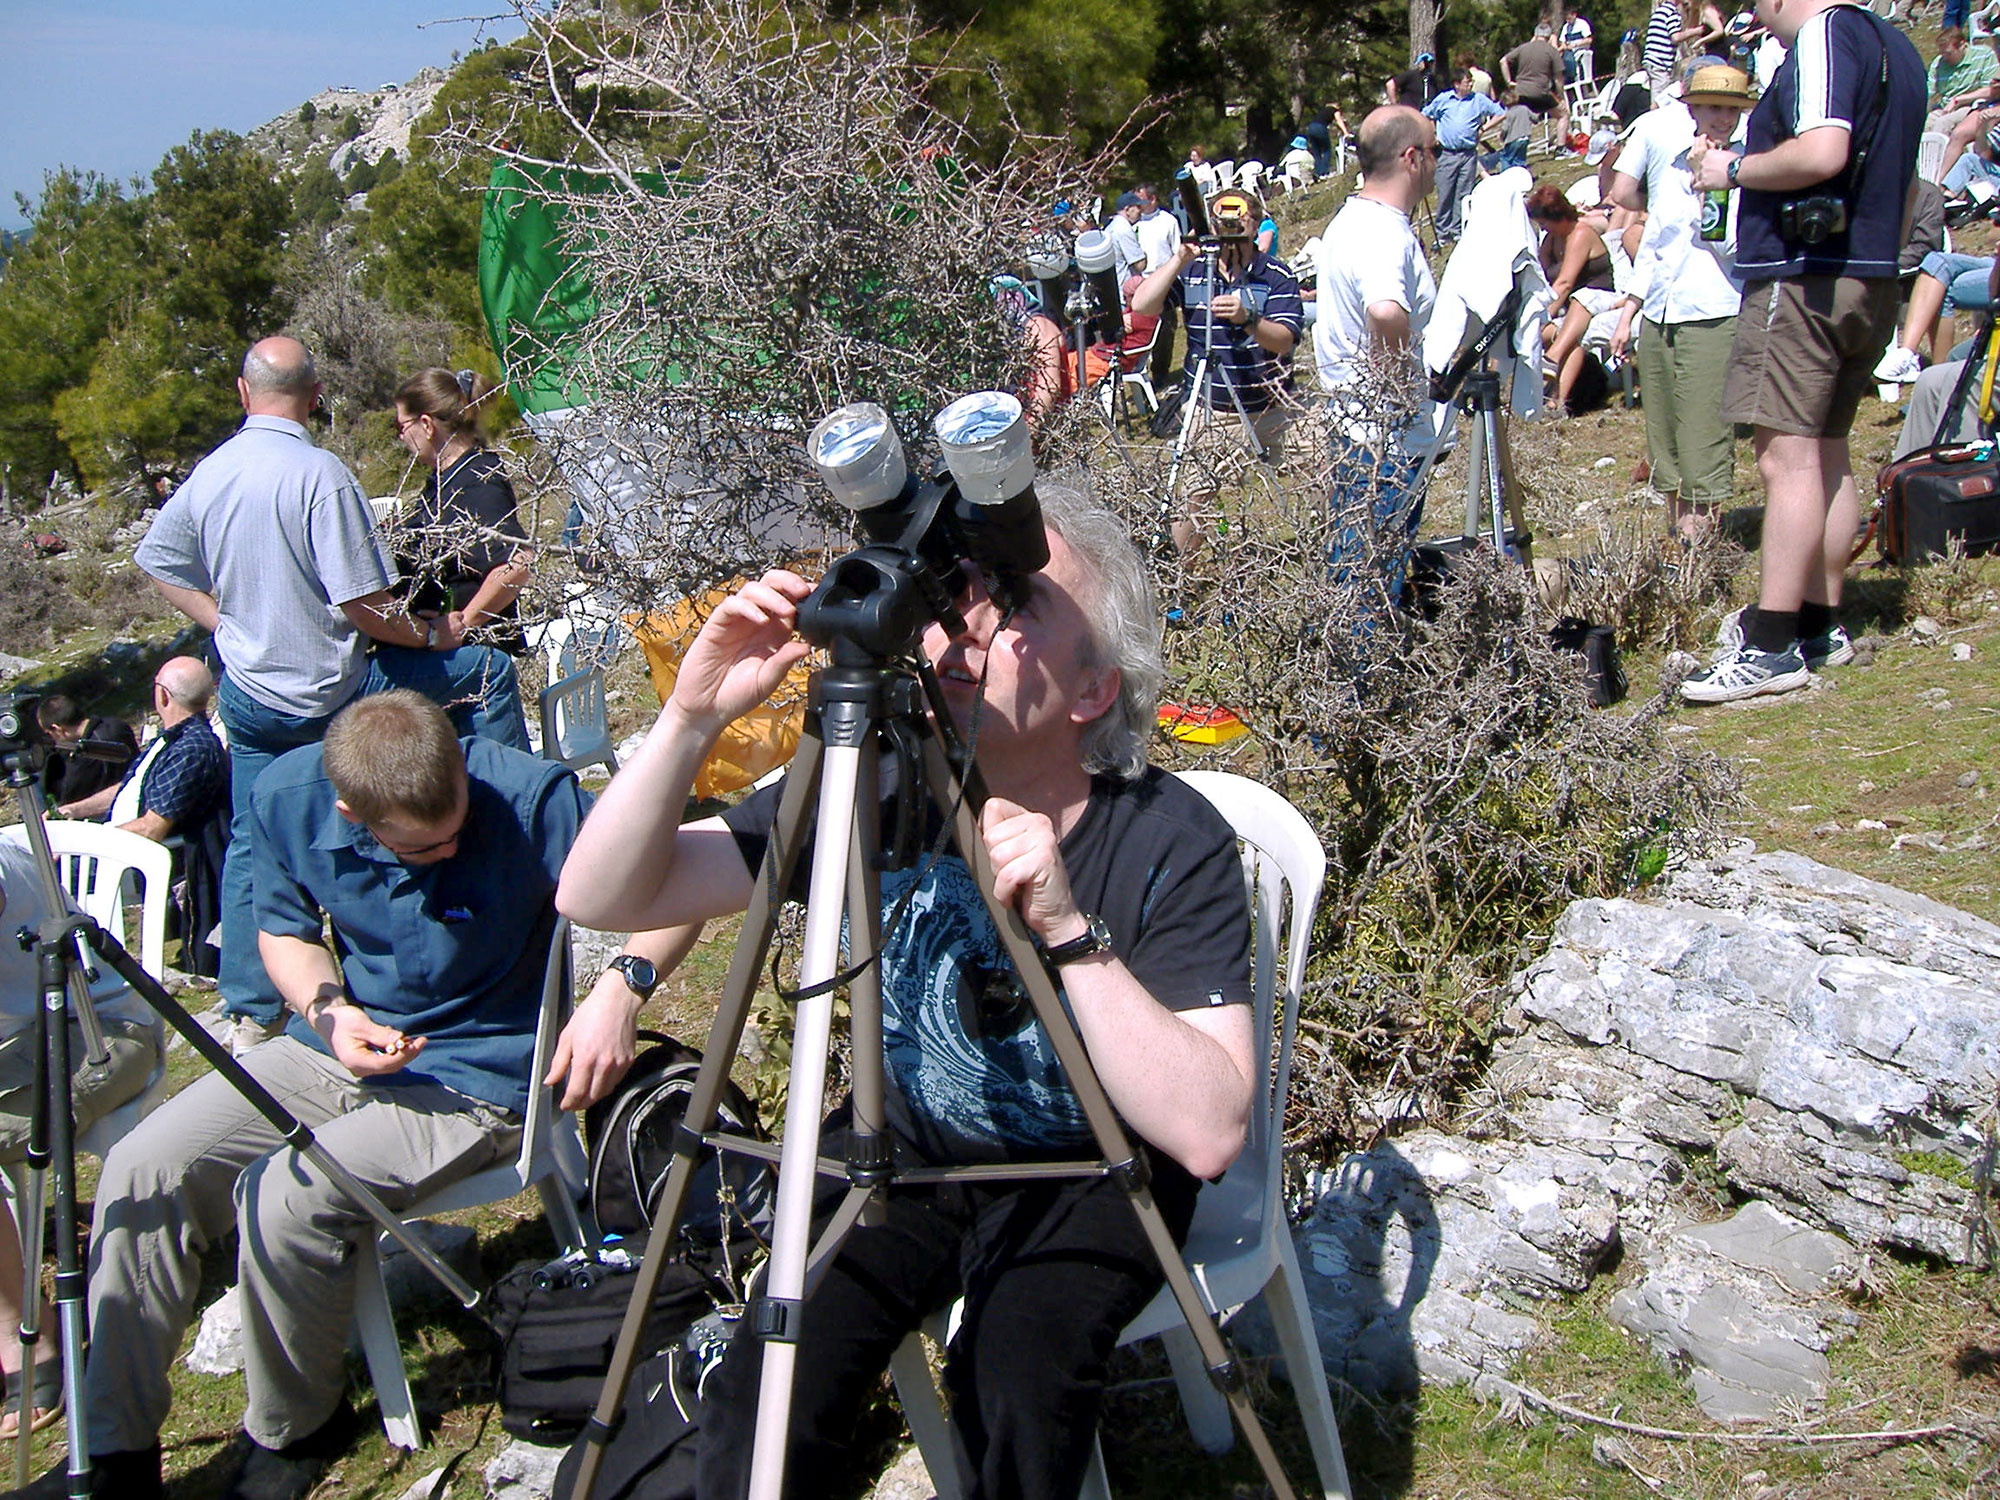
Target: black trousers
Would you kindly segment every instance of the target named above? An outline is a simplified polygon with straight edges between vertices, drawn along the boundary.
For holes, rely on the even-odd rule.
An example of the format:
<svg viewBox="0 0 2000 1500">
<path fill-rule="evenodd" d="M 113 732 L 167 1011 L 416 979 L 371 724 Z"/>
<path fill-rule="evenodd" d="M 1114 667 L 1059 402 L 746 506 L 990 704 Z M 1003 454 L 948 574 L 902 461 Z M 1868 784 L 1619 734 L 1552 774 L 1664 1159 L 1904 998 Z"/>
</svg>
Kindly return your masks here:
<svg viewBox="0 0 2000 1500">
<path fill-rule="evenodd" d="M 888 1194 L 886 1223 L 853 1231 L 803 1311 L 790 1424 L 787 1494 L 812 1497 L 831 1467 L 847 1467 L 847 1446 L 877 1379 L 905 1335 L 962 1294 L 967 1306 L 945 1364 L 962 1486 L 974 1500 L 1074 1500 L 1092 1449 L 1107 1361 L 1120 1331 L 1163 1285 L 1163 1274 L 1123 1190 L 1104 1178 L 971 1187 L 899 1188 Z M 745 1321 L 708 1385 L 703 1404 L 698 1493 L 702 1500 L 741 1500 L 749 1482 L 762 1348 Z M 1185 1241 L 1198 1184 L 1184 1170 L 1154 1153 L 1154 1194 L 1176 1243 Z"/>
</svg>

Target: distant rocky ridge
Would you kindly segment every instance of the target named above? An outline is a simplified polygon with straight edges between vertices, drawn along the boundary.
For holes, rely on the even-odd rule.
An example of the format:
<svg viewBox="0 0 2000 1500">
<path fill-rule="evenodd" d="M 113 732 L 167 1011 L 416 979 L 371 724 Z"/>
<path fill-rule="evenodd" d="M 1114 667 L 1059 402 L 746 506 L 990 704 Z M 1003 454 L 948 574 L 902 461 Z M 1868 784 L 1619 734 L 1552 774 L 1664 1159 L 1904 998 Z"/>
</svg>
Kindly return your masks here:
<svg viewBox="0 0 2000 1500">
<path fill-rule="evenodd" d="M 311 120 L 301 119 L 302 105 L 250 131 L 248 142 L 282 170 L 296 172 L 316 158 L 323 158 L 337 175 L 345 176 L 358 161 L 377 162 L 390 151 L 407 161 L 412 132 L 450 75 L 447 70 L 427 66 L 405 83 L 386 83 L 369 91 L 342 86 L 325 90 L 309 99 Z M 360 133 L 349 140 L 345 137 L 352 119 L 360 120 Z"/>
</svg>

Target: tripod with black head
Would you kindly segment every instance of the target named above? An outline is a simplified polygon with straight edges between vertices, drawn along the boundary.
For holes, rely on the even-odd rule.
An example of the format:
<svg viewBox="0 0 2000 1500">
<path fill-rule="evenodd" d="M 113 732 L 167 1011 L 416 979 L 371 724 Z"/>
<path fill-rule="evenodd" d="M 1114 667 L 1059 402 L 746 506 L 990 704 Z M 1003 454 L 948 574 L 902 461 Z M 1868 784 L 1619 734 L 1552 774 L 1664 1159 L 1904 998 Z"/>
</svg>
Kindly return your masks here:
<svg viewBox="0 0 2000 1500">
<path fill-rule="evenodd" d="M 976 562 L 999 609 L 1010 611 L 1048 557 L 1025 427 L 1014 398 L 987 392 L 952 404 L 936 421 L 951 472 L 911 487 L 887 413 L 867 403 L 840 409 L 816 427 L 808 446 L 823 475 L 876 541 L 840 559 L 798 610 L 798 633 L 828 649 L 831 663 L 813 675 L 805 732 L 787 779 L 649 1237 L 570 1500 L 589 1500 L 632 1371 L 654 1292 L 703 1149 L 734 1150 L 780 1163 L 774 1232 L 764 1288 L 746 1314 L 763 1353 L 748 1492 L 756 1500 L 778 1500 L 785 1491 L 786 1442 L 802 1314 L 815 1283 L 854 1226 L 877 1222 L 884 1194 L 906 1185 L 1091 1177 L 1113 1179 L 1133 1206 L 1212 1377 L 1230 1404 L 1276 1495 L 1294 1493 L 1249 1403 L 1241 1372 L 1203 1304 L 1149 1188 L 1146 1160 L 1129 1142 L 1025 922 L 995 896 L 995 873 L 977 822 L 986 794 L 969 746 L 958 736 L 937 679 L 918 649 L 927 624 L 963 631 L 954 581 Z M 939 857 L 938 823 L 971 873 L 1023 997 L 1046 1032 L 1088 1125 L 1096 1156 L 1078 1161 L 908 1166 L 897 1161 L 887 1115 L 881 974 L 882 874 Z M 774 921 L 811 849 L 784 1133 L 779 1149 L 715 1131 L 718 1107 L 774 933 Z M 851 1122 L 840 1158 L 822 1156 L 820 1134 L 836 988 L 848 987 L 852 1049 Z M 813 1239 L 814 1191 L 821 1177 L 842 1178 L 848 1186 L 829 1222 Z M 896 762 L 898 796 L 882 818 L 883 759 Z"/>
<path fill-rule="evenodd" d="M 79 1027 L 87 1061 L 100 1064 L 110 1055 L 88 989 L 101 960 L 271 1124 L 288 1145 L 306 1157 L 440 1281 L 468 1309 L 477 1309 L 482 1296 L 317 1142 L 309 1128 L 291 1114 L 96 921 L 69 909 L 51 847 L 37 783 L 49 749 L 36 726 L 33 698 L 14 694 L 0 701 L 0 767 L 12 788 L 38 875 L 46 917 L 33 929 L 21 928 L 14 936 L 37 956 L 39 998 L 27 1163 L 29 1181 L 18 1207 L 24 1267 L 19 1338 L 24 1352 L 14 1486 L 28 1483 L 32 1373 L 40 1331 L 40 1284 L 45 1198 L 52 1184 L 56 1266 L 55 1299 L 61 1344 L 68 1443 L 68 1494 L 79 1499 L 93 1493 L 84 1377 L 87 1342 L 86 1272 L 78 1236 L 70 1036 L 71 1020 Z"/>
</svg>

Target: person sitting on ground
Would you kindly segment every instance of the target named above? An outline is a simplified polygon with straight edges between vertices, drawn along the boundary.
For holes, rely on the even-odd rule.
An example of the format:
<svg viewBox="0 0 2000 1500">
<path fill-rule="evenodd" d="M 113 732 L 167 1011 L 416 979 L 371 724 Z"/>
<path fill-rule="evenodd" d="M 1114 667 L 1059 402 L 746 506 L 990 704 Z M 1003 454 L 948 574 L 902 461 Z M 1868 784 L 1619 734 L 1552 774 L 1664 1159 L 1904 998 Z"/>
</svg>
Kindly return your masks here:
<svg viewBox="0 0 2000 1500">
<path fill-rule="evenodd" d="M 1300 186 L 1311 186 L 1318 176 L 1317 155 L 1310 144 L 1307 136 L 1301 134 L 1293 138 L 1288 149 L 1277 163 L 1277 174 L 1280 181 L 1288 187 L 1295 182 Z"/>
<path fill-rule="evenodd" d="M 41 1007 L 37 957 L 12 939 L 17 929 L 36 929 L 51 913 L 38 867 L 27 846 L 0 839 L 0 917 L 8 937 L 0 945 L 0 1167 L 17 1168 L 25 1160 L 34 1095 L 36 1017 Z M 72 1115 L 79 1132 L 142 1092 L 160 1059 L 157 1024 L 146 1006 L 106 969 L 92 989 L 92 1003 L 109 1053 L 105 1062 L 94 1066 L 87 1060 L 80 1021 L 72 1014 L 68 1027 Z M 0 1417 L 0 1437 L 14 1438 L 24 1355 L 17 1338 L 24 1284 L 23 1250 L 11 1200 L 0 1199 L 0 1371 L 5 1375 L 5 1415 Z M 62 1361 L 51 1310 L 43 1304 L 36 1370 L 31 1382 L 31 1428 L 37 1431 L 57 1418 L 62 1406 Z"/>
<path fill-rule="evenodd" d="M 1905 416 L 1892 457 L 1898 460 L 1937 441 L 1942 429 L 1942 441 L 1950 445 L 1992 436 L 1991 427 L 1981 418 L 1981 382 L 1975 379 L 1954 409 L 1951 405 L 1968 360 L 1981 357 L 1986 351 L 1965 349 L 1953 351 L 1955 358 L 1927 367 L 1912 385 Z M 1989 273 L 1988 301 L 2000 300 L 2000 260 Z M 1951 421 L 1945 422 L 1947 409 L 1951 407 Z"/>
<path fill-rule="evenodd" d="M 962 733 L 978 714 L 978 763 L 990 795 L 978 819 L 1001 903 L 1015 908 L 1055 971 L 1089 1059 L 1151 1173 L 1151 1191 L 1175 1243 L 1184 1238 L 1200 1180 L 1220 1174 L 1242 1148 L 1253 1070 L 1245 892 L 1233 834 L 1196 794 L 1145 762 L 1162 674 L 1159 615 L 1143 560 L 1121 520 L 1067 483 L 1036 480 L 1050 554 L 1022 610 L 1002 610 L 973 566 L 965 566 L 957 634 L 932 624 L 920 642 Z M 966 1493 L 994 1498 L 1074 1496 L 1090 1459 L 1109 1355 L 1123 1326 L 1163 1284 L 1157 1256 L 1118 1184 L 1099 1173 L 1081 1179 L 897 1187 L 886 1196 L 885 1222 L 854 1227 L 821 1271 L 802 1309 L 787 1458 L 802 1495 L 843 1463 L 879 1373 L 907 1334 L 960 1296 L 965 1300 L 944 1363 Z M 708 617 L 652 733 L 607 789 L 562 874 L 561 909 L 590 925 L 689 924 L 745 908 L 754 890 L 783 789 L 770 786 L 721 816 L 681 824 L 690 779 L 727 723 L 761 703 L 810 649 L 794 632 L 807 581 L 778 570 L 745 587 Z M 890 1127 L 898 1160 L 936 1164 L 1076 1156 L 1092 1139 L 1042 1025 L 1030 1012 L 964 1022 L 983 977 L 1005 972 L 1007 960 L 966 862 L 951 849 L 914 871 L 882 876 L 883 914 L 914 889 L 922 919 L 885 934 L 879 953 Z M 742 1319 L 703 1399 L 695 1492 L 707 1500 L 740 1500 L 749 1480 L 763 1349 L 755 1316 Z"/>
<path fill-rule="evenodd" d="M 1992 309 L 1990 274 L 1996 258 L 1936 251 L 1925 257 L 1910 291 L 1902 335 L 1875 366 L 1874 379 L 1883 384 L 1914 382 L 1923 367 L 1920 351 L 1929 346 L 1935 355 L 1941 348 L 1951 348 L 1951 315 L 1959 308 L 1985 313 Z"/>
<path fill-rule="evenodd" d="M 227 803 L 229 795 L 229 754 L 207 718 L 216 683 L 208 667 L 196 658 L 182 656 L 169 659 L 155 674 L 151 687 L 153 707 L 163 727 L 117 781 L 89 797 L 62 809 L 64 816 L 97 819 L 162 843 L 171 835 L 199 827 Z"/>
<path fill-rule="evenodd" d="M 569 769 L 481 738 L 458 739 L 442 708 L 417 693 L 398 689 L 362 698 L 336 715 L 321 741 L 278 757 L 257 782 L 253 798 L 256 924 L 262 958 L 292 1015 L 285 1034 L 244 1054 L 243 1067 L 316 1134 L 328 1153 L 395 1211 L 518 1152 L 539 1015 L 558 873 L 591 804 Z M 196 1300 L 204 1249 L 237 1228 L 249 1439 L 225 1500 L 301 1500 L 349 1440 L 345 1356 L 353 1323 L 358 1241 L 378 1233 L 374 1221 L 313 1163 L 295 1153 L 223 1074 L 205 1074 L 113 1147 L 98 1182 L 89 1285 L 91 1344 L 85 1379 L 94 1496 L 154 1500 L 163 1495 L 159 1433 L 172 1401 L 168 1374 Z M 609 970 L 564 1026 L 548 1082 L 564 1079 L 562 1108 L 580 1108 L 609 1092 L 632 1062 L 639 995 L 622 969 Z M 663 969 L 683 956 L 699 929 L 637 933 L 625 950 Z M 22 1493 L 29 1500 L 66 1495 L 68 1476 L 60 1465 Z"/>
<path fill-rule="evenodd" d="M 417 371 L 395 393 L 397 434 L 414 457 L 429 468 L 420 500 L 398 517 L 396 565 L 405 583 L 398 587 L 406 608 L 417 617 L 448 620 L 455 634 L 488 642 L 518 657 L 527 649 L 518 616 L 518 597 L 528 581 L 534 555 L 516 513 L 516 498 L 500 457 L 484 444 L 483 420 L 497 387 L 473 370 L 452 371 L 434 367 Z"/>
<path fill-rule="evenodd" d="M 95 817 L 102 813 L 83 810 L 88 802 L 108 788 L 115 788 L 140 747 L 131 724 L 112 716 L 88 716 L 71 696 L 58 693 L 44 698 L 37 707 L 37 721 L 51 748 L 42 773 L 42 787 L 46 800 L 64 817 Z"/>
<path fill-rule="evenodd" d="M 1507 86 L 1516 90 L 1520 100 L 1539 116 L 1553 114 L 1557 155 L 1567 154 L 1569 115 L 1561 84 L 1561 59 L 1552 42 L 1553 28 L 1546 20 L 1537 24 L 1533 37 L 1505 55 L 1501 64 L 1503 79 Z"/>
<path fill-rule="evenodd" d="M 1556 398 L 1565 408 L 1582 366 L 1580 346 L 1591 317 L 1605 309 L 1578 295 L 1586 291 L 1617 294 L 1611 253 L 1603 238 L 1609 227 L 1609 214 L 1594 208 L 1588 215 L 1580 213 L 1561 190 L 1543 182 L 1528 193 L 1525 205 L 1529 219 L 1541 230 L 1540 261 L 1552 287 L 1548 315 L 1543 332 L 1547 359 L 1557 367 Z"/>
<path fill-rule="evenodd" d="M 1927 71 L 1927 97 L 1930 109 L 1925 125 L 1927 131 L 1947 133 L 1978 105 L 1994 100 L 2000 79 L 2000 65 L 1991 46 L 1971 47 L 1963 28 L 1948 25 L 1938 33 L 1938 52 Z"/>
</svg>

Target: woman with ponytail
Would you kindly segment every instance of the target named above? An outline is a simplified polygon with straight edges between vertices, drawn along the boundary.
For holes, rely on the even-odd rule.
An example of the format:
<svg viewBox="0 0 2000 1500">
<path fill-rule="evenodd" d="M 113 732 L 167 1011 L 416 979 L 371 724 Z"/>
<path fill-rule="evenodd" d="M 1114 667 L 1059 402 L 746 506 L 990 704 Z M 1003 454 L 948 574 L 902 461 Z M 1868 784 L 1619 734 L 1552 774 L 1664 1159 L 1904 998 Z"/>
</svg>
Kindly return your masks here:
<svg viewBox="0 0 2000 1500">
<path fill-rule="evenodd" d="M 525 650 L 516 602 L 530 575 L 533 554 L 516 513 L 516 498 L 498 456 L 484 444 L 483 417 L 497 388 L 475 371 L 432 368 L 417 371 L 395 394 L 397 434 L 415 458 L 432 468 L 419 501 L 401 519 L 401 529 L 420 540 L 416 555 L 397 555 L 397 567 L 411 586 L 407 605 L 413 613 L 448 617 L 456 633 L 468 635 L 485 629 L 484 639 L 516 656 Z"/>
</svg>

